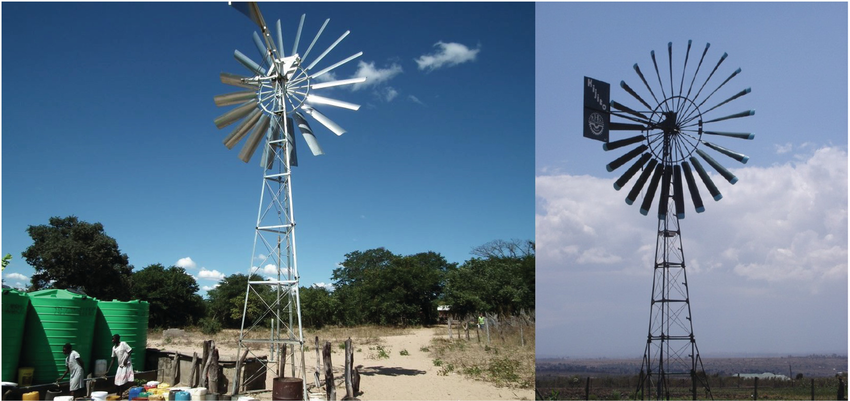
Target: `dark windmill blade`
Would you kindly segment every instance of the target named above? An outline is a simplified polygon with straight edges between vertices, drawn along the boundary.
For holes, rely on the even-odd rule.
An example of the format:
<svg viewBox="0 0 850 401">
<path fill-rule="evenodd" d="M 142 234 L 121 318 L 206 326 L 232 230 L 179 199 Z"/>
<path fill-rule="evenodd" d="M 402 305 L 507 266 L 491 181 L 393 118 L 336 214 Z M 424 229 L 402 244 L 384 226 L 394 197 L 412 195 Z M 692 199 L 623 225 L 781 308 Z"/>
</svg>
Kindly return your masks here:
<svg viewBox="0 0 850 401">
<path fill-rule="evenodd" d="M 647 161 L 651 157 L 651 153 L 644 153 L 628 170 L 613 184 L 615 189 L 619 191 L 631 178 Z"/>
<path fill-rule="evenodd" d="M 237 92 L 214 96 L 214 101 L 217 106 L 226 106 L 245 102 L 250 100 L 256 98 L 257 95 L 255 91 L 240 91 L 242 92 Z"/>
<path fill-rule="evenodd" d="M 643 144 L 638 147 L 625 154 L 618 158 L 613 161 L 606 166 L 607 171 L 610 172 L 618 168 L 630 160 L 636 157 L 648 149 L 647 145 Z"/>
<path fill-rule="evenodd" d="M 265 70 L 261 66 L 242 53 L 238 50 L 234 50 L 234 56 L 236 59 L 238 61 L 250 71 L 258 75 L 265 75 Z"/>
<path fill-rule="evenodd" d="M 636 199 L 656 165 L 658 164 L 656 159 L 652 158 L 649 162 L 630 191 L 625 200 L 628 205 L 632 205 Z"/>
<path fill-rule="evenodd" d="M 663 175 L 662 180 L 661 193 L 659 198 L 658 209 L 658 219 L 665 220 L 667 216 L 669 203 L 670 199 L 670 188 L 672 173 L 672 169 L 670 165 L 663 165 Z"/>
<path fill-rule="evenodd" d="M 725 155 L 742 163 L 742 164 L 746 164 L 749 159 L 749 157 L 740 153 L 732 151 L 728 149 L 712 143 L 706 141 L 702 141 L 706 146 L 719 152 L 720 153 Z"/>
<path fill-rule="evenodd" d="M 623 123 L 611 122 L 609 125 L 609 130 L 614 131 L 646 131 L 648 126 L 637 124 Z"/>
<path fill-rule="evenodd" d="M 673 195 L 677 219 L 685 219 L 684 202 L 684 196 L 682 178 L 681 165 L 673 165 Z"/>
<path fill-rule="evenodd" d="M 696 149 L 696 152 L 710 165 L 719 173 L 729 182 L 734 185 L 739 179 L 733 174 L 703 151 L 700 149 Z"/>
<path fill-rule="evenodd" d="M 639 76 L 642 81 L 647 89 L 648 89 L 654 100 L 658 103 L 658 100 L 651 88 L 648 84 L 637 63 L 633 64 L 633 68 Z M 651 110 L 654 109 L 651 107 L 647 107 Z"/>
<path fill-rule="evenodd" d="M 649 110 L 650 110 L 654 109 L 644 100 L 629 86 L 623 81 L 621 79 L 620 85 L 625 91 L 631 95 L 641 103 Z"/>
<path fill-rule="evenodd" d="M 689 86 L 689 89 L 685 97 L 690 99 L 690 96 L 696 77 L 698 74 L 705 57 L 710 47 L 710 43 L 706 43 L 706 45 L 702 54 L 700 60 L 692 78 L 692 81 Z"/>
<path fill-rule="evenodd" d="M 245 163 L 249 162 L 263 138 L 270 124 L 270 117 L 265 113 L 260 117 L 260 121 L 256 124 L 256 128 L 252 131 L 242 148 L 239 154 L 239 158 Z"/>
<path fill-rule="evenodd" d="M 698 106 L 699 107 L 700 107 L 716 92 L 721 88 L 728 82 L 738 74 L 742 71 L 741 68 L 739 68 L 735 71 L 725 80 L 706 97 Z M 717 107 L 719 106 L 715 106 L 715 108 Z"/>
<path fill-rule="evenodd" d="M 715 119 L 706 121 L 703 123 L 708 123 L 721 121 L 730 119 L 739 118 L 755 115 L 755 110 L 749 110 L 747 111 L 746 111 Z"/>
<path fill-rule="evenodd" d="M 224 145 L 229 149 L 232 149 L 254 126 L 260 118 L 261 111 L 259 108 L 255 108 L 234 130 L 234 131 L 223 140 Z"/>
<path fill-rule="evenodd" d="M 603 144 L 603 150 L 607 151 L 617 149 L 621 147 L 640 142 L 646 138 L 642 135 L 632 137 L 623 139 Z"/>
<path fill-rule="evenodd" d="M 651 180 L 640 209 L 640 213 L 645 216 L 647 215 L 651 206 L 653 199 L 664 169 L 662 164 L 657 164 Z"/>
<path fill-rule="evenodd" d="M 689 164 L 684 160 L 681 165 L 684 171 L 685 178 L 686 178 L 689 190 L 695 209 L 696 213 L 701 213 L 705 211 L 703 203 Z M 684 211 L 684 208 L 680 209 Z"/>
<path fill-rule="evenodd" d="M 669 71 L 670 84 L 671 92 L 671 96 L 673 96 L 674 95 L 673 90 L 674 92 L 673 79 L 672 54 L 672 42 L 668 42 L 668 55 L 669 67 L 668 65 Z"/>
<path fill-rule="evenodd" d="M 220 75 L 221 82 L 228 85 L 246 88 L 256 90 L 259 86 L 258 84 L 246 81 L 251 78 L 229 73 L 223 72 Z"/>
<path fill-rule="evenodd" d="M 654 50 L 651 51 L 651 56 L 653 63 L 654 67 L 662 94 L 662 98 L 667 98 L 666 93 L 663 87 L 663 85 L 657 63 Z"/>
<path fill-rule="evenodd" d="M 729 103 L 729 102 L 747 94 L 751 92 L 751 88 L 746 88 L 731 97 L 716 105 L 705 111 L 707 112 L 704 113 L 707 113 L 725 104 Z"/>
<path fill-rule="evenodd" d="M 641 113 L 619 103 L 615 101 L 611 101 L 611 107 L 616 109 L 627 113 L 637 117 L 649 124 L 649 121 L 645 115 Z"/>
<path fill-rule="evenodd" d="M 231 124 L 249 114 L 253 110 L 257 108 L 257 100 L 251 100 L 244 103 L 238 107 L 220 116 L 214 120 L 215 125 L 220 129 Z"/>
<path fill-rule="evenodd" d="M 684 79 L 686 74 L 687 66 L 689 58 L 689 54 L 692 46 L 692 40 L 689 39 L 688 42 L 687 47 L 686 54 L 682 71 L 679 90 L 679 96 L 683 95 L 682 94 Z"/>
<path fill-rule="evenodd" d="M 736 133 L 730 132 L 708 131 L 704 131 L 704 134 L 729 137 L 747 140 L 754 140 L 754 133 Z"/>
<path fill-rule="evenodd" d="M 707 78 L 700 88 L 697 93 L 692 100 L 696 100 L 699 96 L 701 92 L 722 63 L 728 56 L 728 54 L 724 52 L 724 53 L 721 57 L 718 62 L 712 70 Z"/>
<path fill-rule="evenodd" d="M 306 120 L 298 111 L 293 114 L 293 120 L 298 126 L 305 140 L 313 155 L 316 156 L 324 154 L 315 137 L 312 130 Z"/>
<path fill-rule="evenodd" d="M 717 188 L 703 167 L 695 157 L 691 156 L 689 159 L 693 165 L 698 174 L 709 191 L 715 201 L 722 199 L 722 195 Z"/>
</svg>

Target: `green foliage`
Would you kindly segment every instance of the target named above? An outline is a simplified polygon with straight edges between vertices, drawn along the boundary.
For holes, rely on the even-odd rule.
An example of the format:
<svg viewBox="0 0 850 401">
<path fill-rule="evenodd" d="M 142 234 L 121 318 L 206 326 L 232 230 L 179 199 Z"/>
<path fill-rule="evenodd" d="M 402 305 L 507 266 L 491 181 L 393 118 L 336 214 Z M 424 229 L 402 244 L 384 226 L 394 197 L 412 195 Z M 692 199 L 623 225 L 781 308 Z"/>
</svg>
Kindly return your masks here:
<svg viewBox="0 0 850 401">
<path fill-rule="evenodd" d="M 442 360 L 438 358 L 433 360 L 433 365 L 438 367 L 442 366 L 443 362 Z"/>
<path fill-rule="evenodd" d="M 149 325 L 153 327 L 183 327 L 198 321 L 204 316 L 205 308 L 202 298 L 197 293 L 199 287 L 194 278 L 186 272 L 184 268 L 173 266 L 166 268 L 160 264 L 153 264 L 133 274 L 131 291 L 136 299 L 148 301 L 150 305 Z"/>
<path fill-rule="evenodd" d="M 222 330 L 222 326 L 219 321 L 208 317 L 204 317 L 206 318 L 201 319 L 199 323 L 201 332 L 206 335 L 213 335 L 218 333 Z M 305 349 L 306 352 L 306 346 Z"/>
<path fill-rule="evenodd" d="M 363 252 L 357 251 L 347 254 L 344 262 L 333 273 L 335 290 L 334 295 L 338 300 L 340 308 L 340 323 L 347 325 L 369 324 L 396 325 L 414 325 L 435 323 L 437 318 L 436 301 L 443 291 L 445 273 L 454 264 L 449 264 L 442 256 L 434 252 L 426 252 L 408 256 L 395 255 L 382 247 Z"/>
<path fill-rule="evenodd" d="M 129 300 L 131 296 L 128 289 L 133 267 L 129 265 L 127 255 L 120 252 L 117 241 L 105 234 L 102 223 L 87 223 L 74 216 L 64 218 L 55 217 L 49 218 L 49 225 L 28 226 L 27 231 L 34 243 L 22 253 L 24 260 L 36 270 L 31 279 L 32 289 L 37 290 L 49 288 L 79 288 L 92 297 L 108 300 Z"/>
<path fill-rule="evenodd" d="M 10 262 L 12 258 L 12 255 L 8 253 L 2 258 L 2 270 L 0 270 L 0 271 L 5 270 L 5 269 L 8 265 Z"/>
<path fill-rule="evenodd" d="M 245 303 L 246 291 L 248 287 L 248 281 L 263 281 L 262 277 L 256 274 L 248 275 L 238 273 L 226 277 L 220 282 L 219 286 L 207 292 L 207 317 L 217 321 L 225 328 L 241 328 L 243 311 L 246 312 L 246 324 L 251 324 L 265 312 L 264 299 L 271 304 L 275 296 L 270 286 L 253 286 L 253 290 L 248 297 L 248 306 L 246 311 Z M 265 328 L 269 325 L 265 322 L 261 322 Z"/>
<path fill-rule="evenodd" d="M 519 381 L 520 377 L 517 373 L 521 362 L 505 357 L 490 361 L 487 370 L 489 374 L 496 382 L 511 383 Z"/>
<path fill-rule="evenodd" d="M 502 315 L 511 315 L 523 310 L 534 310 L 535 275 L 534 270 L 535 263 L 534 244 L 530 241 L 525 249 L 516 245 L 508 247 L 503 241 L 495 241 L 508 249 L 502 249 L 483 246 L 478 248 L 486 248 L 488 252 L 480 251 L 476 253 L 487 256 L 484 258 L 472 258 L 459 267 L 448 272 L 446 280 L 446 295 L 444 301 L 452 306 L 452 312 L 461 315 L 484 312 L 495 313 Z M 516 251 L 521 248 L 524 252 Z"/>
<path fill-rule="evenodd" d="M 385 350 L 383 346 L 378 345 L 377 347 L 376 345 L 376 350 L 379 351 L 377 355 L 378 359 L 387 359 L 390 357 L 389 353 Z"/>
<path fill-rule="evenodd" d="M 430 349 L 428 347 L 424 346 L 422 346 L 421 348 L 420 346 L 420 351 L 423 352 L 430 352 Z"/>
<path fill-rule="evenodd" d="M 332 292 L 323 287 L 300 287 L 300 296 L 302 316 L 302 322 L 304 326 L 319 329 L 325 326 L 334 324 L 335 320 L 335 316 L 339 307 L 339 302 Z"/>
<path fill-rule="evenodd" d="M 408 351 L 405 349 L 404 349 L 400 351 L 400 355 L 403 356 L 408 356 L 410 355 Z"/>
</svg>

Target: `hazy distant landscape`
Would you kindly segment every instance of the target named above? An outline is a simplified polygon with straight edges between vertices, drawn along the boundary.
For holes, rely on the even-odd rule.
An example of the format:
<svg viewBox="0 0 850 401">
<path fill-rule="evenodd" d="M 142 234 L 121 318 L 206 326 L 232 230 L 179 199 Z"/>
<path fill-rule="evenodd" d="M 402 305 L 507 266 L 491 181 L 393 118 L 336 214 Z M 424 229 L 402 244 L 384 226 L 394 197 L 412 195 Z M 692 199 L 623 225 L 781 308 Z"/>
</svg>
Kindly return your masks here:
<svg viewBox="0 0 850 401">
<path fill-rule="evenodd" d="M 848 356 L 833 354 L 827 355 L 792 356 L 782 357 L 749 357 L 701 358 L 707 375 L 731 376 L 737 373 L 763 373 L 767 372 L 794 377 L 801 372 L 804 377 L 831 377 L 848 370 Z M 634 375 L 640 371 L 641 359 L 583 358 L 538 358 L 536 362 L 538 375 L 574 376 L 589 377 L 627 375 Z"/>
</svg>

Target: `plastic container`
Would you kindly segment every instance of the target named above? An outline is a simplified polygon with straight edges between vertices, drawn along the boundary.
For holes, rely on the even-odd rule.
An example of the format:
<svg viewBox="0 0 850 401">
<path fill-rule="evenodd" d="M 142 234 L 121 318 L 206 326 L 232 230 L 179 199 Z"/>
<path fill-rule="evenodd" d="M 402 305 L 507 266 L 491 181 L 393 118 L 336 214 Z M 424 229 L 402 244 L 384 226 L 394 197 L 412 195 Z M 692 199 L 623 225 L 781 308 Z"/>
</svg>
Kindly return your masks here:
<svg viewBox="0 0 850 401">
<path fill-rule="evenodd" d="M 149 302 L 136 300 L 126 302 L 115 300 L 110 301 L 98 300 L 97 305 L 96 319 L 94 333 L 94 345 L 92 353 L 92 359 L 111 359 L 112 344 L 111 339 L 114 334 L 119 334 L 122 341 L 127 343 L 133 350 L 130 358 L 135 372 L 144 370 L 146 343 L 149 312 Z M 108 374 L 114 375 L 118 367 L 116 363 Z"/>
<path fill-rule="evenodd" d="M 51 289 L 29 293 L 30 305 L 28 309 L 24 338 L 20 356 L 20 366 L 34 367 L 32 384 L 51 383 L 65 371 L 65 356 L 62 351 L 64 343 L 71 343 L 73 350 L 77 351 L 84 362 L 91 363 L 92 339 L 97 301 L 93 298 L 65 290 Z"/>
<path fill-rule="evenodd" d="M 106 396 L 106 401 L 118 401 L 122 398 L 119 395 L 115 394 L 111 394 Z"/>
<path fill-rule="evenodd" d="M 46 401 L 50 401 L 55 400 L 55 398 L 61 395 L 61 391 L 57 386 L 54 390 L 50 390 L 50 389 L 46 391 L 45 400 Z"/>
<path fill-rule="evenodd" d="M 71 396 L 56 396 L 55 398 L 54 396 L 54 401 L 73 401 L 75 397 Z"/>
<path fill-rule="evenodd" d="M 200 387 L 196 388 L 191 388 L 189 391 L 192 400 L 200 401 L 205 399 L 205 396 L 207 392 L 207 389 L 203 387 Z"/>
<path fill-rule="evenodd" d="M 2 295 L 2 344 L 2 381 L 14 381 L 18 366 L 20 353 L 24 335 L 24 331 L 28 307 L 30 302 L 29 298 L 26 294 L 10 288 L 2 288 Z"/>
<path fill-rule="evenodd" d="M 106 375 L 107 371 L 108 364 L 106 359 L 98 359 L 96 360 L 95 361 L 94 368 L 93 373 L 94 371 L 94 376 L 100 377 Z"/>
<path fill-rule="evenodd" d="M 91 393 L 91 398 L 101 401 L 105 401 L 108 394 L 108 392 L 104 391 L 96 391 Z"/>
<path fill-rule="evenodd" d="M 130 387 L 128 398 L 129 396 L 129 400 L 132 400 L 140 396 L 138 395 L 143 392 L 145 388 L 141 387 L 132 387 L 131 389 Z"/>
<path fill-rule="evenodd" d="M 40 399 L 38 391 L 32 391 L 34 392 L 30 392 L 22 394 L 22 400 L 24 401 L 28 401 L 33 400 L 31 401 L 36 401 Z"/>
<path fill-rule="evenodd" d="M 34 368 L 30 367 L 22 367 L 18 369 L 18 382 L 20 387 L 26 387 L 32 385 L 32 381 L 34 372 Z"/>
<path fill-rule="evenodd" d="M 179 391 L 174 394 L 174 400 L 177 401 L 191 401 L 192 399 L 191 394 L 187 391 Z"/>
</svg>

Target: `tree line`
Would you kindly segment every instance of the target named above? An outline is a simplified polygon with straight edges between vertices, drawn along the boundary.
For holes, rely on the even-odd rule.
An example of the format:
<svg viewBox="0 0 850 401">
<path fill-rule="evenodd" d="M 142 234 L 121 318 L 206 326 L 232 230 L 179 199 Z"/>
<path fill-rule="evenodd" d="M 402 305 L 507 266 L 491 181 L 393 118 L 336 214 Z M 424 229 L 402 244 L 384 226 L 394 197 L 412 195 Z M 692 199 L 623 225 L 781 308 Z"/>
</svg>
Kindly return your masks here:
<svg viewBox="0 0 850 401">
<path fill-rule="evenodd" d="M 384 248 L 349 252 L 332 274 L 332 288 L 313 286 L 299 288 L 302 323 L 306 327 L 369 325 L 426 325 L 438 322 L 437 305 L 449 305 L 452 315 L 461 316 L 476 313 L 491 313 L 507 315 L 534 310 L 535 251 L 533 241 L 497 240 L 474 248 L 470 259 L 460 264 L 447 262 L 439 253 L 430 251 L 409 255 L 396 254 Z M 262 276 L 237 273 L 226 277 L 203 298 L 198 293 L 199 287 L 194 277 L 181 267 L 153 264 L 135 272 L 126 254 L 121 253 L 116 240 L 106 234 L 102 223 L 89 223 L 71 216 L 50 218 L 48 225 L 29 226 L 27 231 L 34 242 L 21 255 L 34 270 L 28 291 L 56 288 L 77 290 L 102 300 L 145 300 L 150 304 L 149 327 L 181 327 L 199 325 L 213 331 L 223 328 L 240 328 L 244 312 L 247 322 L 263 316 L 263 299 L 273 299 L 275 294 L 272 286 L 252 287 L 258 292 L 245 307 L 247 282 L 264 280 Z"/>
</svg>

